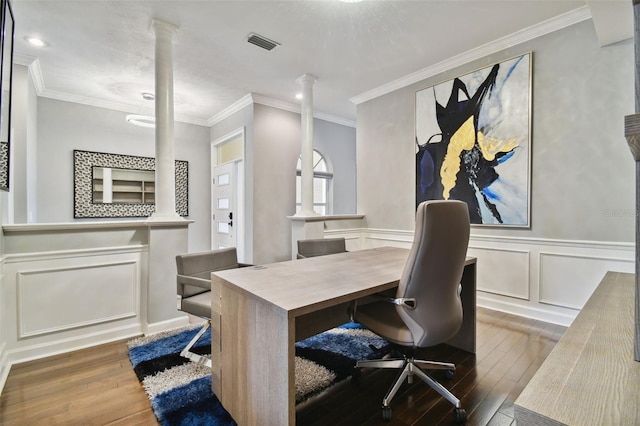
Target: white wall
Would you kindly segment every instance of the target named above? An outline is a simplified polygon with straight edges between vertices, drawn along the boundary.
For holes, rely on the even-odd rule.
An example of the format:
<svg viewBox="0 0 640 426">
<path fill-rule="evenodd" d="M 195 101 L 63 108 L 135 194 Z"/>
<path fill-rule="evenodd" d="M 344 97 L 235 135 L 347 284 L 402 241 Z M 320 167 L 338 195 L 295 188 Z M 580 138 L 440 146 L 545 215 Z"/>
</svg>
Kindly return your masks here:
<svg viewBox="0 0 640 426">
<path fill-rule="evenodd" d="M 130 125 L 125 120 L 126 113 L 118 111 L 38 97 L 38 116 L 37 201 L 38 209 L 36 223 L 73 222 L 73 149 L 150 157 L 155 157 L 155 141 L 154 130 Z M 196 221 L 189 226 L 189 252 L 210 249 L 210 226 L 209 213 L 210 209 L 209 162 L 209 129 L 202 126 L 175 122 L 175 156 L 177 160 L 185 160 L 189 162 L 189 219 Z"/>
<path fill-rule="evenodd" d="M 368 227 L 366 239 L 373 238 L 368 244 L 380 244 L 380 239 L 400 244 L 414 228 L 415 171 L 414 112 L 415 92 L 472 71 L 529 51 L 533 51 L 532 216 L 531 229 L 505 229 L 473 226 L 469 253 L 478 257 L 478 273 L 479 303 L 524 315 L 565 323 L 573 317 L 608 269 L 633 272 L 635 207 L 634 163 L 623 135 L 623 116 L 634 112 L 633 43 L 629 40 L 600 49 L 591 21 L 586 21 L 538 38 L 358 105 L 357 114 L 358 213 L 365 213 Z"/>
</svg>

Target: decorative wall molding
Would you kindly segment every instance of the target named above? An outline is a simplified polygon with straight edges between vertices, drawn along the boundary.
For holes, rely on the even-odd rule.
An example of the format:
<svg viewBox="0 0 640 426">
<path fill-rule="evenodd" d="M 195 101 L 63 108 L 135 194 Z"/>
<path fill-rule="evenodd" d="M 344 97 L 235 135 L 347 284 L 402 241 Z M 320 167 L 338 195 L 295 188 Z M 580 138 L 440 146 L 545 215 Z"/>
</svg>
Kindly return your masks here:
<svg viewBox="0 0 640 426">
<path fill-rule="evenodd" d="M 148 245 L 114 246 L 108 245 L 130 238 L 129 230 L 116 227 L 110 232 L 99 232 L 94 235 L 93 244 L 87 248 L 75 248 L 82 238 L 71 229 L 8 232 L 16 242 L 21 242 L 20 249 L 6 255 L 3 263 L 4 279 L 0 292 L 1 334 L 5 344 L 6 365 L 44 357 L 142 334 L 146 326 L 147 310 L 147 287 Z M 59 236 L 56 244 L 44 243 L 51 240 L 51 234 Z M 44 251 L 29 253 L 29 248 L 39 248 Z M 105 230 L 104 225 L 96 229 Z"/>
<path fill-rule="evenodd" d="M 583 6 L 579 8 L 530 27 L 521 30 L 443 61 L 393 81 L 351 98 L 351 102 L 358 104 L 365 102 L 450 70 L 519 44 L 564 28 L 591 18 L 589 6 Z"/>
<path fill-rule="evenodd" d="M 211 127 L 229 117 L 249 105 L 254 104 L 259 104 L 299 114 L 301 113 L 301 105 L 288 102 L 253 93 L 249 93 L 222 111 L 207 120 L 207 125 Z M 318 119 L 354 128 L 356 127 L 355 121 L 346 119 L 345 118 L 329 114 L 318 111 L 314 111 L 313 116 Z"/>
<path fill-rule="evenodd" d="M 207 121 L 207 126 L 211 127 L 220 122 L 228 118 L 239 111 L 248 106 L 253 104 L 253 98 L 251 93 L 249 93 L 220 112 L 211 117 Z"/>
<path fill-rule="evenodd" d="M 635 243 L 624 242 L 567 240 L 521 237 L 479 235 L 471 234 L 468 254 L 478 258 L 477 271 L 478 305 L 488 308 L 566 326 L 570 325 L 607 270 L 613 270 L 634 273 Z M 413 240 L 413 231 L 365 228 L 338 229 L 324 230 L 325 237 L 343 236 L 348 239 L 348 250 L 354 250 L 388 245 L 409 248 Z"/>
<path fill-rule="evenodd" d="M 298 104 L 288 102 L 256 94 L 252 94 L 255 103 L 280 109 L 299 114 L 301 113 L 301 106 Z M 354 128 L 356 127 L 355 121 L 346 119 L 335 115 L 324 113 L 320 111 L 314 110 L 313 117 L 322 120 Z"/>
<path fill-rule="evenodd" d="M 603 277 L 608 270 L 633 273 L 635 266 L 634 260 L 621 257 L 613 257 L 606 254 L 598 256 L 573 253 L 540 251 L 539 269 L 540 283 L 538 298 L 540 303 L 569 308 L 578 310 L 582 308 L 599 283 L 590 282 L 587 277 L 594 276 Z M 582 281 L 585 285 L 565 285 L 572 281 Z"/>
<path fill-rule="evenodd" d="M 604 241 L 582 240 L 570 240 L 552 239 L 532 237 L 493 236 L 485 235 L 478 235 L 472 233 L 470 237 L 470 241 L 481 242 L 486 242 L 515 244 L 520 243 L 530 245 L 559 246 L 560 247 L 573 247 L 627 251 L 635 248 L 635 242 L 618 242 Z"/>
<path fill-rule="evenodd" d="M 141 245 L 136 245 L 117 247 L 67 250 L 55 250 L 43 252 L 12 254 L 5 255 L 5 263 L 8 264 L 39 261 L 52 260 L 59 260 L 67 258 L 72 258 L 76 259 L 90 257 L 100 257 L 121 254 L 127 254 L 144 252 L 148 251 L 148 245 L 143 244 Z"/>
<path fill-rule="evenodd" d="M 477 266 L 478 281 L 477 290 L 480 291 L 530 301 L 530 251 L 526 250 L 494 248 L 476 247 L 469 245 L 468 255 L 484 259 L 483 264 Z M 500 264 L 508 263 L 509 267 L 507 268 Z M 484 254 L 479 254 L 478 251 L 484 251 Z"/>
<path fill-rule="evenodd" d="M 16 54 L 14 57 L 14 63 L 20 65 L 28 67 L 32 82 L 36 91 L 36 94 L 43 93 L 45 89 L 44 88 L 44 80 L 43 78 L 39 60 L 38 58 L 26 55 Z"/>
<path fill-rule="evenodd" d="M 154 108 L 145 108 L 135 105 L 79 95 L 47 89 L 45 83 L 38 58 L 34 58 L 26 55 L 16 55 L 14 62 L 19 65 L 28 66 L 37 96 L 52 99 L 119 111 L 145 115 L 155 115 Z M 207 126 L 207 120 L 200 118 L 176 115 L 174 121 L 203 126 Z"/>
<path fill-rule="evenodd" d="M 14 63 L 28 67 L 37 96 L 57 100 L 136 114 L 147 115 L 155 115 L 154 109 L 118 102 L 111 101 L 47 89 L 41 69 L 39 59 L 25 55 L 16 55 Z M 207 119 L 186 116 L 176 115 L 175 120 L 184 123 L 210 127 L 226 119 L 246 107 L 255 103 L 276 108 L 300 114 L 300 105 L 257 94 L 249 93 L 220 112 Z M 315 110 L 313 116 L 318 119 L 354 128 L 356 127 L 356 121 Z"/>
<path fill-rule="evenodd" d="M 18 323 L 18 339 L 37 336 L 129 318 L 135 317 L 139 314 L 141 278 L 137 260 L 95 263 L 66 267 L 52 267 L 18 271 L 16 280 Z"/>
</svg>

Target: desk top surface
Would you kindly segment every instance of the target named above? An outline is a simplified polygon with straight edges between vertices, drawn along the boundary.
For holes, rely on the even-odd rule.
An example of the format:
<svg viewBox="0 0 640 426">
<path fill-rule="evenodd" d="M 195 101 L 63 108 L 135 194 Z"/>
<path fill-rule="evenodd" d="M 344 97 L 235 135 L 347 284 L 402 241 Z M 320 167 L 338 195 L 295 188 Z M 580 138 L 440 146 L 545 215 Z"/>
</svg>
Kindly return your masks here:
<svg viewBox="0 0 640 426">
<path fill-rule="evenodd" d="M 219 281 L 221 285 L 231 287 L 250 296 L 259 298 L 286 312 L 289 317 L 300 315 L 340 303 L 346 302 L 397 286 L 410 250 L 394 247 L 377 248 L 275 263 L 253 267 L 220 271 L 212 273 L 212 279 Z M 475 258 L 468 258 L 466 264 L 475 262 Z"/>
<path fill-rule="evenodd" d="M 633 345 L 635 276 L 631 274 L 608 272 L 585 306 L 515 402 L 517 423 L 541 425 L 623 425 L 640 424 L 640 363 L 633 360 Z"/>
</svg>

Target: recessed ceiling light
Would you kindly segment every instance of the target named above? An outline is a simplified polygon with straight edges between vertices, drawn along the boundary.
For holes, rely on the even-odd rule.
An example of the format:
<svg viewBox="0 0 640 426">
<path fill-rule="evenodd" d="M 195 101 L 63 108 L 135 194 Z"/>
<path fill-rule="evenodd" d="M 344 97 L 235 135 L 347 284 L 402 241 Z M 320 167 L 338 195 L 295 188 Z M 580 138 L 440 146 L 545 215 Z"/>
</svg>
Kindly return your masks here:
<svg viewBox="0 0 640 426">
<path fill-rule="evenodd" d="M 295 98 L 299 100 L 301 100 L 303 98 L 303 94 L 301 93 L 296 93 Z"/>
<path fill-rule="evenodd" d="M 153 93 L 147 92 L 142 92 L 141 95 L 144 100 L 146 100 L 151 101 L 155 99 L 155 95 Z"/>
<path fill-rule="evenodd" d="M 131 124 L 142 127 L 153 128 L 155 127 L 155 117 L 150 116 L 136 115 L 126 115 L 126 121 Z"/>
<path fill-rule="evenodd" d="M 24 39 L 32 45 L 38 47 L 43 47 L 47 44 L 44 41 L 37 37 L 29 36 Z"/>
</svg>

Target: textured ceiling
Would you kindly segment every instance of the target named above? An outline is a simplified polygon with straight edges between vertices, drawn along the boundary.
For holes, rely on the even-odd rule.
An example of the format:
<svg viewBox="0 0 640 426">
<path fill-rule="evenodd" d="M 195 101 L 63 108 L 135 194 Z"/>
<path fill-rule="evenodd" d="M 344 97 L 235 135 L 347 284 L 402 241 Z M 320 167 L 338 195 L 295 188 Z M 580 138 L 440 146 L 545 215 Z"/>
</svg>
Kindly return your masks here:
<svg viewBox="0 0 640 426">
<path fill-rule="evenodd" d="M 179 26 L 174 45 L 174 71 L 175 111 L 177 119 L 204 124 L 223 110 L 250 93 L 293 104 L 298 103 L 293 96 L 300 88 L 295 79 L 309 72 L 320 78 L 314 87 L 315 111 L 355 121 L 355 105 L 350 99 L 487 43 L 563 14 L 585 7 L 587 1 L 541 0 L 491 1 L 470 0 L 462 1 L 365 1 L 358 3 L 331 1 L 57 1 L 13 0 L 16 25 L 15 53 L 23 62 L 37 59 L 41 80 L 40 95 L 106 106 L 133 112 L 152 111 L 153 103 L 142 100 L 140 93 L 154 90 L 154 35 L 150 28 L 151 19 L 158 18 Z M 282 44 L 278 49 L 268 52 L 246 42 L 246 37 L 252 31 Z M 32 47 L 23 38 L 31 35 L 38 35 L 48 44 L 43 48 Z"/>
</svg>

